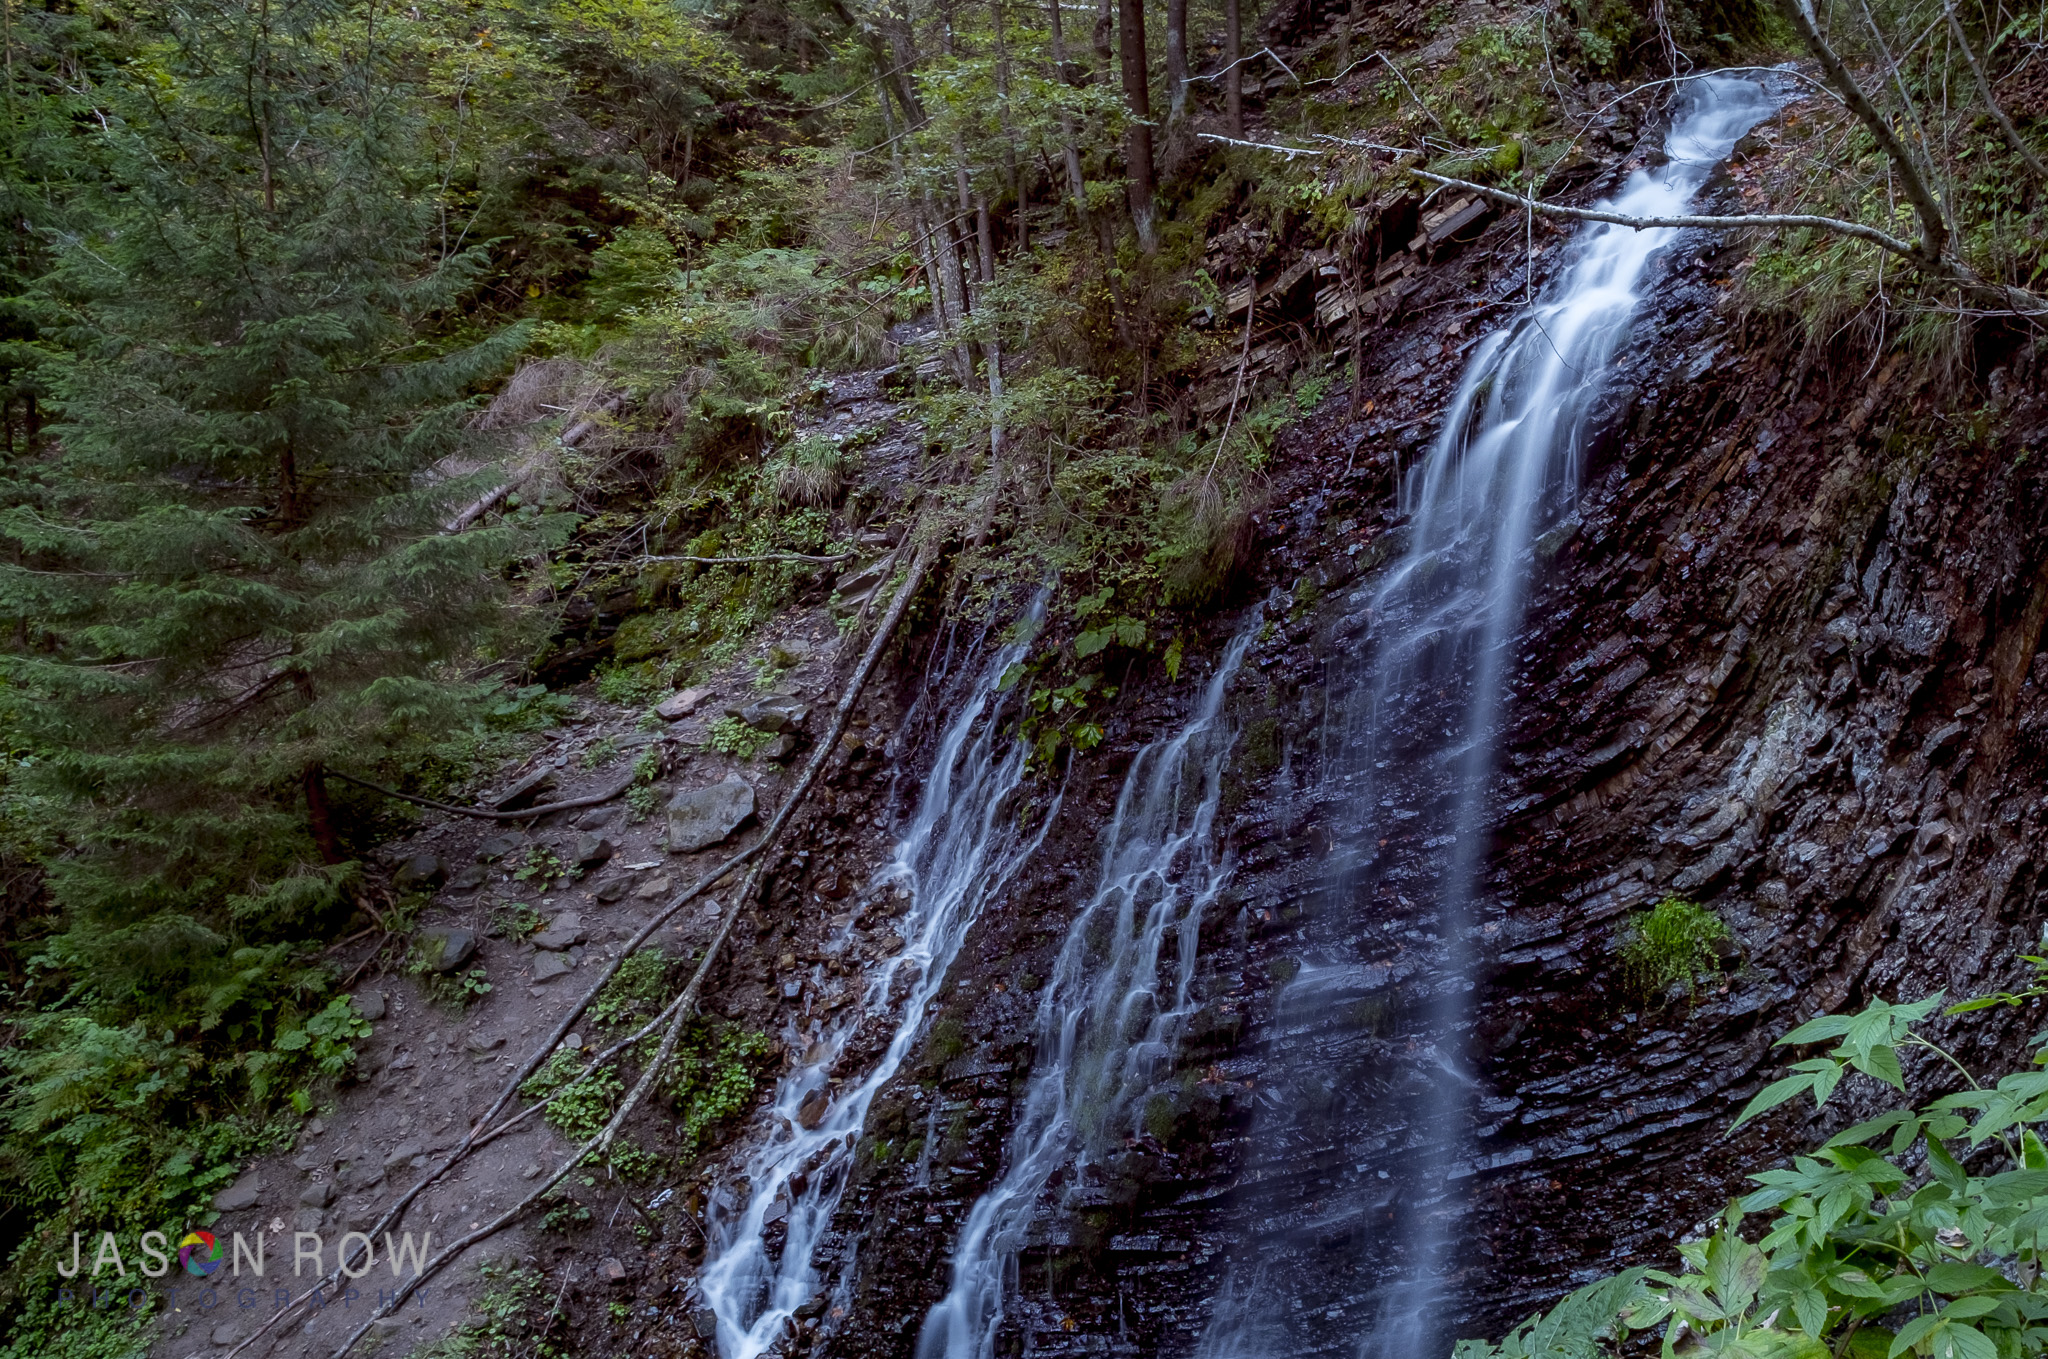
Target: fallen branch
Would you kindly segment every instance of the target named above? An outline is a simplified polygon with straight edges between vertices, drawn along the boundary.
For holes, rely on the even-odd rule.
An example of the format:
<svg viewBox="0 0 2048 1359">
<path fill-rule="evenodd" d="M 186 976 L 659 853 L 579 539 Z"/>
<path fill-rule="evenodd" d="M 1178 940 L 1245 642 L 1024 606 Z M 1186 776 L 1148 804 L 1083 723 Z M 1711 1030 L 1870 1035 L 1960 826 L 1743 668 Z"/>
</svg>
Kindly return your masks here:
<svg viewBox="0 0 2048 1359">
<path fill-rule="evenodd" d="M 2003 305 L 2001 314 L 2034 318 L 2048 317 L 2048 299 L 2011 285 L 1986 280 L 1965 265 L 1943 258 L 1930 258 L 1923 248 L 1863 224 L 1830 217 L 1802 214 L 1750 214 L 1723 216 L 1636 217 L 1599 209 L 1584 209 L 1540 202 L 1517 194 L 1413 168 L 1409 174 L 1443 186 L 1453 187 L 1500 203 L 1547 215 L 1615 224 L 1637 229 L 1668 228 L 1731 230 L 1766 227 L 1807 227 L 1868 241 L 1903 258 L 1927 276 L 1970 293 L 1998 299 Z"/>
<path fill-rule="evenodd" d="M 829 564 L 847 560 L 859 555 L 851 551 L 842 553 L 823 555 L 792 553 L 770 553 L 733 557 L 711 557 L 687 555 L 643 555 L 631 564 L 640 565 L 673 562 L 713 565 L 742 564 L 783 561 Z"/>
<path fill-rule="evenodd" d="M 1208 132 L 1199 132 L 1195 135 L 1200 140 L 1243 148 L 1280 153 L 1291 158 L 1295 156 L 1318 156 L 1327 154 L 1321 150 L 1250 141 Z"/>
<path fill-rule="evenodd" d="M 506 811 L 463 807 L 403 792 L 329 768 L 328 776 L 392 798 L 451 814 L 496 821 L 510 821 L 532 819 L 553 813 L 599 805 L 620 795 L 631 787 L 637 775 L 630 772 L 624 781 L 602 792 L 542 805 Z"/>
<path fill-rule="evenodd" d="M 1926 261 L 1916 246 L 1875 228 L 1841 219 L 1807 214 L 1747 214 L 1728 216 L 1687 215 L 1664 217 L 1638 217 L 1600 209 L 1586 209 L 1541 202 L 1522 195 L 1413 168 L 1409 173 L 1420 179 L 1473 194 L 1495 202 L 1546 215 L 1614 224 L 1639 230 L 1658 228 L 1695 228 L 1733 230 L 1761 227 L 1810 227 L 1864 239 L 1919 264 Z"/>
<path fill-rule="evenodd" d="M 683 891 L 636 933 L 507 1081 L 490 1107 L 477 1119 L 463 1141 L 443 1161 L 399 1197 L 364 1235 L 370 1240 L 394 1227 L 410 1204 L 485 1141 L 509 1131 L 517 1118 L 493 1129 L 492 1122 L 554 1050 L 627 959 L 688 904 L 736 870 L 757 859 L 776 842 L 816 782 L 850 722 L 855 703 L 937 554 L 929 544 L 915 556 L 908 576 L 857 665 L 838 704 L 828 735 L 819 743 L 787 800 L 757 839 Z M 274 1312 L 252 1335 L 227 1353 L 226 1359 L 235 1359 L 310 1299 L 338 1283 L 349 1260 L 338 1260 L 335 1269 Z M 709 945 L 690 984 L 665 1013 L 674 1022 L 693 1002 L 745 902 L 742 893 Z M 365 1326 L 349 1337 L 338 1354 L 347 1351 L 369 1327 Z M 432 1272 L 424 1267 L 404 1291 L 408 1293 Z"/>
</svg>

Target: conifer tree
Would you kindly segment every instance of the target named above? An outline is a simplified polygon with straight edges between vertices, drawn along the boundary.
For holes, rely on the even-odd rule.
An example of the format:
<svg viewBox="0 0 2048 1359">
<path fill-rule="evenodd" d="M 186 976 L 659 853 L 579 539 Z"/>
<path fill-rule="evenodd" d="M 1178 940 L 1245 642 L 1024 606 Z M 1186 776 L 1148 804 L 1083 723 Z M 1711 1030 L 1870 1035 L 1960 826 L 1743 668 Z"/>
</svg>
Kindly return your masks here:
<svg viewBox="0 0 2048 1359">
<path fill-rule="evenodd" d="M 3 530 L 21 563 L 4 574 L 11 612 L 25 619 L 28 645 L 7 659 L 26 738 L 39 748 L 38 781 L 86 813 L 71 829 L 81 851 L 51 864 L 52 891 L 70 926 L 56 954 L 87 969 L 108 1006 L 185 1012 L 201 991 L 248 982 L 231 960 L 233 946 L 308 937 L 343 913 L 349 856 L 329 810 L 324 768 L 338 758 L 356 761 L 386 732 L 448 713 L 462 689 L 440 682 L 498 612 L 494 570 L 516 550 L 516 527 L 445 535 L 438 528 L 467 486 L 433 471 L 467 436 L 464 393 L 506 365 L 522 337 L 516 328 L 459 340 L 440 333 L 483 262 L 477 249 L 441 256 L 430 201 L 409 178 L 416 127 L 377 45 L 373 14 L 326 0 L 196 0 L 163 16 L 168 34 L 99 97 L 108 180 L 91 204 L 94 229 L 69 241 L 38 290 L 43 326 L 66 339 L 70 355 L 49 378 L 62 409 L 49 458 L 25 468 Z"/>
</svg>

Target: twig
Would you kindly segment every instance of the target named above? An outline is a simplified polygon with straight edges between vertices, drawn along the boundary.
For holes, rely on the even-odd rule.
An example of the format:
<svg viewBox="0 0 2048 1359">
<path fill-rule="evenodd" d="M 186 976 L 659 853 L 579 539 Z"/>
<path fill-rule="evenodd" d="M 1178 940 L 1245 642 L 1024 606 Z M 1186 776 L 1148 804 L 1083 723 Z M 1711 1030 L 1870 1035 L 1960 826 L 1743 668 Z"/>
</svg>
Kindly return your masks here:
<svg viewBox="0 0 2048 1359">
<path fill-rule="evenodd" d="M 511 821 L 531 819 L 557 812 L 598 805 L 620 795 L 632 786 L 638 774 L 629 772 L 625 780 L 605 791 L 552 803 L 508 811 L 467 808 L 399 791 L 337 770 L 328 769 L 328 776 L 403 801 L 452 814 L 494 821 Z"/>
<path fill-rule="evenodd" d="M 1219 439 L 1216 451 L 1203 479 L 1204 487 L 1208 486 L 1226 447 L 1247 369 L 1258 299 L 1256 271 L 1248 272 L 1247 283 L 1250 294 L 1247 310 L 1247 318 L 1240 359 L 1235 378 L 1225 426 Z"/>
</svg>

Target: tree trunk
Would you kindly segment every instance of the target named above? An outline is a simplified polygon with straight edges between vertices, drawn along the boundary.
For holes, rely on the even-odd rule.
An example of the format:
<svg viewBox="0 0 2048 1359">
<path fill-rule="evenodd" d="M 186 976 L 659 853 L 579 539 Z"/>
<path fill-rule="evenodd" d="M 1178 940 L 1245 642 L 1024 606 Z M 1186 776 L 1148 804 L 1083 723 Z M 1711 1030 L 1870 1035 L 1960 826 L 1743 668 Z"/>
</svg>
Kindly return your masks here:
<svg viewBox="0 0 2048 1359">
<path fill-rule="evenodd" d="M 1241 138 L 1245 135 L 1243 115 L 1241 71 L 1242 41 L 1240 0 L 1225 0 L 1226 38 L 1225 54 L 1226 68 L 1224 83 L 1225 87 L 1227 129 L 1230 136 Z"/>
<path fill-rule="evenodd" d="M 1143 0 L 1118 0 L 1121 72 L 1129 119 L 1126 137 L 1126 163 L 1130 209 L 1141 251 L 1148 256 L 1157 252 L 1158 245 L 1154 214 L 1155 180 Z"/>
<path fill-rule="evenodd" d="M 307 806 L 309 830 L 325 864 L 333 865 L 346 861 L 334 829 L 326 787 L 324 765 L 316 760 L 306 765 L 301 776 Z"/>
<path fill-rule="evenodd" d="M 1093 43 L 1099 69 L 1106 74 L 1111 70 L 1114 60 L 1113 36 L 1115 24 L 1112 9 L 1112 0 L 1098 0 L 1097 16 L 1093 32 Z"/>
<path fill-rule="evenodd" d="M 1165 61 L 1169 92 L 1169 124 L 1177 124 L 1186 117 L 1188 70 L 1186 40 L 1187 16 L 1187 0 L 1167 0 Z"/>
<path fill-rule="evenodd" d="M 1070 112 L 1063 103 L 1059 115 L 1064 167 L 1068 182 L 1068 191 L 1076 213 L 1076 220 L 1083 230 L 1090 230 L 1090 218 L 1086 198 L 1085 178 L 1077 144 L 1077 132 Z M 1052 58 L 1060 83 L 1071 84 L 1072 80 L 1068 70 L 1059 0 L 1049 0 L 1049 32 Z"/>
</svg>

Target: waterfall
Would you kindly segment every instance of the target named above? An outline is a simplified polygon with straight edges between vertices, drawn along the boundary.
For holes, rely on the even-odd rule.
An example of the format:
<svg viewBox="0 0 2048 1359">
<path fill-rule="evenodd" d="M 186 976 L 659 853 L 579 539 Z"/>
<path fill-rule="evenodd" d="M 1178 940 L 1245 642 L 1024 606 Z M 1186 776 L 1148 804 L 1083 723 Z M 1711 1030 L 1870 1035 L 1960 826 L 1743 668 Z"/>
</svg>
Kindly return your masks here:
<svg viewBox="0 0 2048 1359">
<path fill-rule="evenodd" d="M 905 946 L 873 971 L 859 1005 L 806 1033 L 793 1017 L 783 1039 L 801 1061 L 778 1083 L 768 1121 L 774 1129 L 740 1174 L 746 1197 L 736 1210 L 711 1209 L 700 1292 L 717 1319 L 717 1345 L 723 1359 L 755 1359 L 774 1344 L 797 1310 L 828 1286 L 844 1286 L 853 1260 L 839 1260 L 835 1280 L 821 1280 L 815 1257 L 838 1204 L 855 1147 L 873 1101 L 907 1058 L 970 927 L 1036 847 L 1059 809 L 1057 798 L 1044 810 L 1035 833 L 1022 834 L 1013 795 L 1023 777 L 1026 751 L 1001 722 L 1002 676 L 1023 659 L 1047 598 L 1042 591 L 1024 619 L 981 665 L 946 728 L 914 814 L 872 887 L 907 892 L 908 904 L 895 930 Z M 889 1034 L 881 1058 L 855 1081 L 834 1078 L 841 1057 L 858 1031 L 877 1026 Z M 850 942 L 854 925 L 850 920 L 837 937 L 842 946 Z M 781 1251 L 771 1250 L 771 1228 L 782 1231 Z"/>
<path fill-rule="evenodd" d="M 1206 1359 L 1248 1359 L 1345 1349 L 1370 1359 L 1410 1359 L 1449 1352 L 1455 1277 L 1477 1254 L 1451 1250 L 1477 1163 L 1469 1129 L 1480 1083 L 1467 1048 L 1486 834 L 1495 817 L 1495 743 L 1540 538 L 1569 520 L 1597 399 L 1660 254 L 1679 233 L 1602 224 L 1584 228 L 1537 302 L 1476 346 L 1431 451 L 1403 479 L 1398 507 L 1406 540 L 1380 581 L 1350 599 L 1365 625 L 1353 653 L 1333 658 L 1323 801 L 1336 825 L 1314 934 L 1276 1001 L 1269 1100 L 1239 1192 L 1254 1225 L 1216 1302 L 1200 1348 Z M 1636 217 L 1682 214 L 1717 163 L 1773 105 L 1757 82 L 1717 75 L 1688 83 L 1666 141 L 1667 163 L 1635 172 L 1607 207 Z"/>
<path fill-rule="evenodd" d="M 1224 885 L 1228 869 L 1212 835 L 1230 734 L 1221 716 L 1224 695 L 1253 638 L 1248 627 L 1228 647 L 1183 729 L 1146 747 L 1134 759 L 1106 832 L 1096 890 L 1070 926 L 1038 1007 L 1034 1069 L 1007 1145 L 1003 1177 L 976 1202 L 954 1248 L 948 1294 L 929 1311 L 918 1342 L 918 1359 L 985 1359 L 992 1352 L 1012 1264 L 1055 1171 L 1077 1166 L 1106 1144 L 1137 1132 L 1143 1095 L 1171 1057 L 1189 1013 L 1202 914 Z"/>
</svg>

